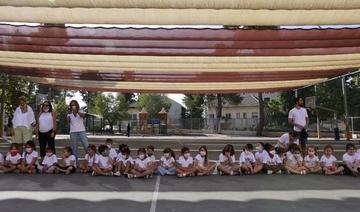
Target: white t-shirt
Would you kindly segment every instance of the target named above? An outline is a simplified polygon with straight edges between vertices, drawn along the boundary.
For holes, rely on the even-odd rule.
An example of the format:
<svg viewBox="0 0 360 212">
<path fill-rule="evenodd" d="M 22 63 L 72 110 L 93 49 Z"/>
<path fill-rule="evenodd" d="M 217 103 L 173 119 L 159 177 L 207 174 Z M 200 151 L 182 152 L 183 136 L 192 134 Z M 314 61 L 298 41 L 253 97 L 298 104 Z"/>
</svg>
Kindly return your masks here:
<svg viewBox="0 0 360 212">
<path fill-rule="evenodd" d="M 109 149 L 110 157 L 114 158 L 113 159 L 117 158 L 118 154 L 116 150 L 117 149 L 111 148 Z"/>
<path fill-rule="evenodd" d="M 70 166 L 71 165 L 71 161 L 75 161 L 74 166 L 75 168 L 76 166 L 76 157 L 73 155 L 68 156 L 70 157 L 64 158 L 63 158 L 65 166 Z"/>
<path fill-rule="evenodd" d="M 66 116 L 70 117 L 70 133 L 75 132 L 83 132 L 85 131 L 84 120 L 79 114 L 78 115 L 77 113 L 75 117 L 73 113 L 69 114 Z M 82 112 L 81 110 L 80 112 Z"/>
<path fill-rule="evenodd" d="M 250 151 L 247 155 L 245 152 L 242 152 L 240 155 L 239 161 L 241 166 L 243 164 L 247 164 L 249 165 L 256 162 L 254 154 L 251 152 Z"/>
<path fill-rule="evenodd" d="M 333 163 L 337 161 L 336 156 L 335 158 L 332 154 L 329 158 L 327 157 L 325 156 L 327 155 L 323 155 L 320 160 L 324 165 L 325 167 L 329 167 L 333 166 Z"/>
<path fill-rule="evenodd" d="M 0 164 L 3 164 L 4 162 L 4 157 L 0 152 Z"/>
<path fill-rule="evenodd" d="M 358 149 L 356 153 L 357 157 L 360 158 L 360 149 Z"/>
<path fill-rule="evenodd" d="M 8 161 L 12 162 L 10 163 L 14 165 L 18 164 L 18 161 L 22 158 L 20 154 L 18 152 L 15 156 L 11 156 L 11 154 L 9 153 L 7 153 L 5 160 Z"/>
<path fill-rule="evenodd" d="M 45 156 L 42 162 L 42 165 L 45 166 L 45 165 L 50 166 L 55 165 L 53 164 L 58 163 L 58 160 L 56 155 L 54 154 L 53 153 L 50 157 L 46 155 Z"/>
<path fill-rule="evenodd" d="M 221 153 L 219 156 L 219 161 L 217 162 L 222 163 L 229 161 L 228 160 L 227 156 Z M 231 156 L 232 162 L 233 164 L 235 161 L 235 155 L 233 155 Z"/>
<path fill-rule="evenodd" d="M 39 130 L 41 133 L 45 133 L 53 129 L 53 117 L 51 112 L 42 112 L 39 117 Z"/>
<path fill-rule="evenodd" d="M 135 160 L 135 164 L 142 170 L 145 170 L 147 167 L 150 162 L 151 164 L 151 159 L 148 157 L 142 160 L 140 158 L 136 158 Z"/>
<path fill-rule="evenodd" d="M 161 161 L 162 161 L 164 165 L 169 166 L 172 164 L 174 165 L 175 159 L 173 157 L 169 157 L 167 160 L 163 155 L 160 160 Z"/>
<path fill-rule="evenodd" d="M 347 153 L 346 152 L 343 156 L 343 160 L 344 164 L 346 162 L 350 163 L 352 168 L 353 168 L 356 162 L 356 160 L 359 160 L 360 159 L 357 155 L 357 154 L 352 155 L 352 156 Z"/>
<path fill-rule="evenodd" d="M 313 168 L 311 167 L 316 167 L 316 166 L 319 161 L 319 159 L 315 154 L 313 158 L 312 157 L 311 159 L 309 155 L 306 155 L 304 159 L 304 160 L 307 165 L 307 166 Z"/>
<path fill-rule="evenodd" d="M 125 165 L 128 161 L 129 162 L 132 164 L 134 163 L 134 161 L 131 156 L 128 156 L 128 158 L 124 158 L 121 153 L 119 153 L 116 159 L 118 161 L 120 161 L 124 163 Z"/>
<path fill-rule="evenodd" d="M 306 118 L 308 117 L 307 110 L 304 108 L 297 109 L 296 107 L 289 111 L 289 113 L 288 118 L 293 120 L 294 122 L 295 123 L 304 126 L 306 123 Z M 294 131 L 301 132 L 301 129 L 300 129 L 296 126 L 293 127 Z"/>
<path fill-rule="evenodd" d="M 285 134 L 281 135 L 278 141 L 287 149 L 290 142 L 290 137 L 289 133 L 283 133 Z M 298 145 L 299 145 L 299 141 L 298 139 L 293 142 Z M 277 145 L 276 143 L 275 147 L 279 147 L 278 143 Z"/>
<path fill-rule="evenodd" d="M 203 157 L 199 154 L 197 154 L 195 158 L 195 161 L 198 161 L 198 165 L 201 167 L 205 167 L 205 157 Z"/>
<path fill-rule="evenodd" d="M 31 124 L 35 122 L 35 118 L 34 113 L 31 107 L 29 106 L 27 106 L 27 112 L 25 113 L 22 112 L 20 108 L 21 107 L 17 107 L 14 113 L 14 116 L 12 120 L 13 126 L 15 128 L 19 126 L 21 126 L 29 128 L 31 127 Z"/>
<path fill-rule="evenodd" d="M 110 155 L 109 157 L 105 157 L 102 155 L 98 155 L 95 160 L 95 164 L 96 164 L 100 167 L 98 168 L 105 169 L 112 168 L 112 164 L 110 162 Z"/>
<path fill-rule="evenodd" d="M 264 163 L 268 165 L 275 165 L 282 164 L 283 162 L 281 158 L 278 154 L 274 154 L 273 158 L 272 159 L 268 153 L 268 156 L 264 159 Z"/>
<path fill-rule="evenodd" d="M 146 157 L 150 159 L 149 160 L 153 163 L 157 161 L 156 160 L 155 155 L 151 155 L 151 156 Z"/>
<path fill-rule="evenodd" d="M 269 155 L 267 151 L 263 150 L 262 152 L 256 152 L 255 154 L 255 158 L 258 162 L 259 161 L 264 164 L 266 159 L 270 156 Z"/>
<path fill-rule="evenodd" d="M 38 152 L 34 151 L 33 151 L 29 154 L 25 152 L 23 154 L 22 158 L 25 159 L 26 164 L 31 164 L 31 163 L 33 159 L 38 157 Z M 37 164 L 37 161 L 34 163 Z"/>
<path fill-rule="evenodd" d="M 290 162 L 290 167 L 294 168 L 298 168 L 298 161 L 296 160 L 294 155 L 291 155 L 288 159 Z M 303 161 L 303 157 L 301 155 L 300 158 L 300 162 Z"/>
<path fill-rule="evenodd" d="M 182 156 L 180 156 L 178 160 L 178 162 L 182 167 L 186 168 L 193 165 L 193 158 L 191 156 L 187 159 L 186 159 Z"/>
<path fill-rule="evenodd" d="M 286 159 L 288 160 L 292 157 L 293 153 L 292 155 L 291 151 L 287 151 L 286 154 Z"/>
<path fill-rule="evenodd" d="M 98 156 L 99 155 L 95 154 L 92 156 L 91 156 L 88 154 L 85 155 L 85 160 L 87 161 L 87 165 L 89 166 L 93 166 L 93 165 L 96 160 L 96 159 Z"/>
</svg>

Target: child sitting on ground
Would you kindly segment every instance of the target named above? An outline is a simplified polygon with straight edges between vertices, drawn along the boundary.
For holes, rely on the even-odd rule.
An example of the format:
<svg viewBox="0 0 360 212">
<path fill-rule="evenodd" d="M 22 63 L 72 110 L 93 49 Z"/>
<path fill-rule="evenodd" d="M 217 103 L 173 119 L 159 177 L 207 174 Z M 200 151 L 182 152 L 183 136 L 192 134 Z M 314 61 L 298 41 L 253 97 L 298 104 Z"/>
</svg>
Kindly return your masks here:
<svg viewBox="0 0 360 212">
<path fill-rule="evenodd" d="M 195 169 L 196 175 L 200 176 L 205 175 L 210 175 L 214 172 L 215 166 L 216 165 L 211 165 L 208 159 L 208 154 L 206 146 L 201 146 L 199 149 L 199 153 L 195 158 Z"/>
<path fill-rule="evenodd" d="M 253 149 L 253 145 L 251 144 L 246 144 L 244 148 L 242 153 L 240 154 L 240 158 L 239 160 L 241 168 L 242 173 L 248 175 L 250 175 L 255 174 L 254 169 L 256 160 L 254 154 L 252 153 Z M 257 171 L 259 171 L 258 169 Z"/>
<path fill-rule="evenodd" d="M 295 148 L 294 146 L 293 152 L 287 160 L 286 162 L 286 166 L 285 167 L 289 174 L 299 174 L 303 175 L 306 174 L 306 167 L 303 166 L 303 159 L 301 155 L 301 151 L 299 147 L 297 145 Z"/>
<path fill-rule="evenodd" d="M 67 146 L 68 147 L 64 147 L 62 159 L 56 166 L 55 171 L 55 173 L 64 173 L 67 175 L 76 172 L 76 159 L 74 155 L 73 156 L 73 152 L 72 148 Z"/>
<path fill-rule="evenodd" d="M 55 155 L 52 147 L 47 147 L 45 151 L 46 151 L 46 154 L 43 159 L 41 163 L 38 167 L 40 173 L 45 173 L 52 174 L 55 172 L 55 168 L 58 162 L 57 156 Z"/>
<path fill-rule="evenodd" d="M 177 170 L 176 168 L 177 176 L 180 177 L 193 176 L 195 175 L 195 171 L 193 165 L 193 159 L 190 154 L 190 151 L 188 147 L 183 147 L 181 150 L 181 155 L 178 160 L 177 165 Z"/>
<path fill-rule="evenodd" d="M 90 144 L 87 149 L 87 154 L 85 155 L 85 159 L 81 165 L 80 164 L 80 169 L 81 173 L 92 173 L 93 171 L 93 166 L 96 160 L 96 156 L 97 158 L 98 156 L 96 153 L 96 149 L 95 145 Z"/>
<path fill-rule="evenodd" d="M 218 166 L 218 170 L 220 173 L 220 175 L 236 175 L 240 174 L 240 167 L 239 163 L 236 163 L 235 158 L 235 152 L 234 148 L 231 144 L 227 144 L 223 149 L 222 153 L 219 155 Z"/>
<path fill-rule="evenodd" d="M 94 176 L 97 175 L 112 176 L 113 174 L 113 161 L 111 156 L 110 155 L 109 149 L 108 146 L 104 145 L 100 145 L 98 149 L 99 155 L 95 158 L 95 162 L 94 162 L 92 175 Z"/>
<path fill-rule="evenodd" d="M 139 148 L 137 152 L 138 157 L 139 158 L 135 159 L 135 163 L 134 168 L 130 170 L 130 173 L 132 174 L 128 174 L 128 178 L 152 178 L 153 169 L 151 159 L 150 157 L 147 157 L 145 148 Z"/>
<path fill-rule="evenodd" d="M 312 146 L 308 146 L 307 150 L 307 154 L 304 159 L 304 165 L 306 168 L 307 173 L 311 173 L 313 174 L 317 173 L 321 173 L 322 170 L 319 159 L 317 155 L 317 151 L 316 147 Z"/>
<path fill-rule="evenodd" d="M 330 145 L 326 145 L 324 148 L 324 155 L 320 158 L 321 165 L 325 175 L 341 175 L 344 169 L 344 167 L 338 167 L 336 166 L 336 162 L 337 160 L 335 156 L 333 156 L 333 147 Z"/>
<path fill-rule="evenodd" d="M 163 151 L 163 155 L 160 159 L 159 165 L 157 168 L 159 174 L 163 176 L 166 175 L 175 175 L 176 173 L 176 169 L 175 164 L 176 166 L 175 156 L 174 152 L 169 148 L 165 148 Z"/>
</svg>

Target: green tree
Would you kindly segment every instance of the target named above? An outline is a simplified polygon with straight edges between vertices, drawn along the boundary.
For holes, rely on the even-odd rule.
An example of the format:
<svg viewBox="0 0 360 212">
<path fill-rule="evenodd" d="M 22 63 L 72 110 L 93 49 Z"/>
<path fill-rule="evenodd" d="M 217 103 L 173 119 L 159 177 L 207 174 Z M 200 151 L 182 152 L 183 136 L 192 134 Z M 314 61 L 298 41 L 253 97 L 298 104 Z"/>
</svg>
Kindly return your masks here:
<svg viewBox="0 0 360 212">
<path fill-rule="evenodd" d="M 187 117 L 196 118 L 200 119 L 203 118 L 204 104 L 204 99 L 205 95 L 193 94 L 186 94 L 183 100 L 187 108 L 187 111 L 186 115 Z"/>
<path fill-rule="evenodd" d="M 62 133 L 68 133 L 68 129 L 67 118 L 66 119 L 68 112 L 68 107 L 66 104 L 65 97 L 63 96 L 61 97 L 59 97 L 55 103 L 55 110 L 57 115 L 58 125 L 57 127 L 59 132 Z"/>
<path fill-rule="evenodd" d="M 143 108 L 148 112 L 149 116 L 149 118 L 158 118 L 158 114 L 162 108 L 163 107 L 166 109 L 164 110 L 169 110 L 171 106 L 171 102 L 168 98 L 168 97 L 157 94 L 140 94 L 138 98 L 138 100 L 137 104 L 140 109 Z"/>
</svg>

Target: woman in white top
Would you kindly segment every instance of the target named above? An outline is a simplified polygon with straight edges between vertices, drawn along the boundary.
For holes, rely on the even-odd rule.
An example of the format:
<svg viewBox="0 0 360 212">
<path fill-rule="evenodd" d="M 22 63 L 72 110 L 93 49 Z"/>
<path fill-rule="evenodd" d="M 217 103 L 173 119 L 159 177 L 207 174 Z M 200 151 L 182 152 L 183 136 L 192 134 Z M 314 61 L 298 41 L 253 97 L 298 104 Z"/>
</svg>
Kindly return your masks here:
<svg viewBox="0 0 360 212">
<path fill-rule="evenodd" d="M 80 107 L 77 101 L 75 100 L 71 100 L 70 105 L 69 112 L 67 116 L 67 119 L 70 124 L 70 140 L 72 149 L 75 156 L 78 164 L 78 141 L 80 141 L 81 142 L 84 149 L 84 150 L 85 155 L 87 150 L 88 144 L 88 142 L 85 129 L 84 123 L 84 119 L 86 114 L 84 112 L 80 111 Z"/>
<path fill-rule="evenodd" d="M 55 154 L 55 145 L 56 123 L 56 115 L 54 111 L 53 110 L 51 103 L 47 100 L 43 102 L 41 106 L 41 110 L 38 121 L 38 125 L 37 136 L 39 141 L 40 149 L 40 158 L 44 158 L 46 154 L 46 148 L 48 147 L 52 148 L 53 153 Z"/>
<path fill-rule="evenodd" d="M 11 133 L 13 136 L 13 142 L 19 143 L 22 147 L 22 144 L 32 139 L 32 133 L 36 123 L 34 113 L 31 107 L 27 105 L 27 101 L 25 97 L 21 96 L 23 97 L 19 97 L 18 102 L 19 100 L 19 105 L 16 109 L 12 120 L 13 128 L 11 129 Z"/>
</svg>

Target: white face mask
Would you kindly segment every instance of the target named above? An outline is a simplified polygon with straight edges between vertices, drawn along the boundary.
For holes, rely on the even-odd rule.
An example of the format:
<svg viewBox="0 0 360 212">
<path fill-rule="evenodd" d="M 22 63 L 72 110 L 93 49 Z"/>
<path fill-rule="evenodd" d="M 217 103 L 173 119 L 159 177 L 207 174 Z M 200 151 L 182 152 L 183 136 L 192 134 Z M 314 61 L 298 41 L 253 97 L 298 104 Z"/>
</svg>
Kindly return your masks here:
<svg viewBox="0 0 360 212">
<path fill-rule="evenodd" d="M 205 155 L 206 157 L 206 151 L 200 151 L 200 155 L 204 157 Z"/>
<path fill-rule="evenodd" d="M 140 157 L 138 158 L 142 160 L 146 157 L 145 156 L 144 154 L 141 154 L 137 157 Z"/>
<path fill-rule="evenodd" d="M 315 152 L 308 152 L 309 157 L 310 156 L 314 156 L 315 154 Z"/>
<path fill-rule="evenodd" d="M 43 110 L 45 112 L 49 112 L 49 108 L 44 107 Z"/>
<path fill-rule="evenodd" d="M 106 144 L 107 147 L 111 149 L 111 146 L 113 145 L 109 144 Z"/>
<path fill-rule="evenodd" d="M 122 154 L 123 159 L 124 158 L 127 158 L 127 155 L 126 154 Z"/>
<path fill-rule="evenodd" d="M 26 148 L 26 152 L 29 153 L 31 153 L 32 152 L 32 148 Z"/>
<path fill-rule="evenodd" d="M 49 157 L 51 157 L 53 153 L 47 153 L 45 154 Z"/>
<path fill-rule="evenodd" d="M 276 151 L 275 150 L 271 150 L 269 153 L 273 155 L 277 154 L 276 153 Z"/>
<path fill-rule="evenodd" d="M 188 159 L 190 157 L 190 153 L 185 153 L 184 156 L 184 158 Z"/>
<path fill-rule="evenodd" d="M 168 153 L 164 153 L 164 157 L 167 158 L 171 155 Z"/>
<path fill-rule="evenodd" d="M 250 154 L 250 151 L 246 150 L 245 149 L 245 154 Z"/>
<path fill-rule="evenodd" d="M 258 151 L 262 151 L 264 149 L 260 146 L 257 146 L 256 149 Z"/>
</svg>

